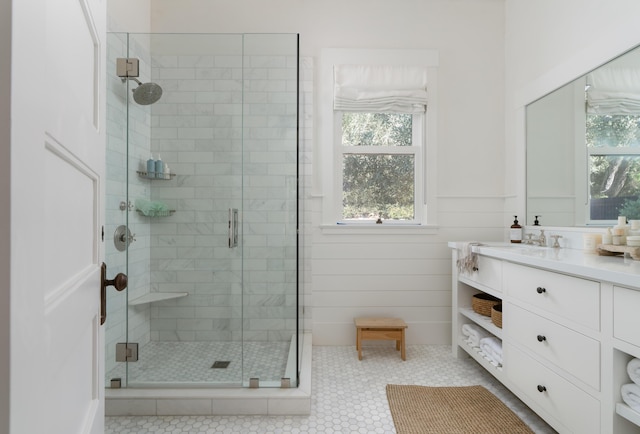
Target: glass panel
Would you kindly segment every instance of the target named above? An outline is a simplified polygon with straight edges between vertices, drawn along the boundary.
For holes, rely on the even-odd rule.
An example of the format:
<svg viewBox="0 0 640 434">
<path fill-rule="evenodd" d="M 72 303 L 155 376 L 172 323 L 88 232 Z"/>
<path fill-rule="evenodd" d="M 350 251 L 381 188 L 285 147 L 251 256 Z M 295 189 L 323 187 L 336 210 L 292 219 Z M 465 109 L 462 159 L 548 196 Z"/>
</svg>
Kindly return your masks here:
<svg viewBox="0 0 640 434">
<path fill-rule="evenodd" d="M 121 312 L 110 315 L 107 333 L 107 387 L 113 375 L 122 376 L 122 387 L 247 386 L 250 378 L 259 378 L 261 386 L 281 386 L 281 378 L 289 378 L 292 386 L 297 385 L 298 337 L 298 157 L 297 146 L 298 64 L 297 35 L 109 34 L 115 48 L 109 52 L 109 125 L 106 239 L 113 228 L 125 224 L 132 234 L 130 245 L 122 252 L 114 253 L 109 261 L 126 269 L 119 270 L 110 265 L 110 275 L 123 271 L 129 275 L 126 316 L 124 302 L 120 303 Z M 139 59 L 139 82 L 116 77 L 115 59 L 129 57 Z M 115 343 L 137 343 L 139 360 L 131 363 L 115 362 Z M 229 246 L 229 210 L 238 210 L 237 245 Z M 161 98 L 154 102 L 136 95 L 137 89 L 147 90 L 162 89 Z M 108 309 L 117 309 L 118 303 L 113 302 Z M 116 209 L 120 202 L 131 205 Z"/>
<path fill-rule="evenodd" d="M 105 169 L 106 183 L 105 220 L 104 230 L 105 262 L 108 267 L 108 278 L 112 278 L 118 273 L 127 273 L 127 253 L 120 243 L 117 248 L 114 236 L 119 227 L 127 227 L 127 114 L 126 99 L 117 97 L 125 94 L 127 88 L 115 74 L 107 74 L 107 97 L 106 164 Z M 105 334 L 105 385 L 110 388 L 111 380 L 120 380 L 122 386 L 126 385 L 126 371 L 124 363 L 116 363 L 116 343 L 127 341 L 127 289 L 119 293 L 110 287 L 107 291 L 107 318 L 104 326 Z M 127 57 L 127 34 L 108 34 L 107 43 L 107 71 L 115 71 L 117 58 Z"/>
<path fill-rule="evenodd" d="M 138 104 L 129 90 L 130 129 L 130 200 L 138 206 L 130 212 L 130 224 L 137 237 L 130 250 L 129 342 L 139 343 L 139 361 L 128 364 L 130 386 L 163 385 L 167 387 L 214 386 L 241 386 L 243 376 L 242 351 L 242 243 L 230 249 L 228 242 L 229 209 L 237 209 L 242 216 L 242 35 L 170 34 L 130 35 L 130 56 L 140 59 L 140 82 L 154 82 L 163 89 L 161 98 L 153 104 Z M 148 158 L 163 162 L 155 166 L 156 178 L 144 174 Z M 169 211 L 158 214 L 145 212 L 150 207 Z M 130 82 L 131 89 L 137 89 L 137 83 Z M 168 176 L 163 173 L 167 164 Z M 141 250 L 134 253 L 134 246 Z"/>
<path fill-rule="evenodd" d="M 243 292 L 244 327 L 243 337 L 245 384 L 252 378 L 258 378 L 262 387 L 280 387 L 282 378 L 289 378 L 292 386 L 296 386 L 297 312 L 297 184 L 298 169 L 297 148 L 298 61 L 297 35 L 285 34 L 255 34 L 244 36 L 243 103 L 243 189 L 244 193 L 242 222 L 244 235 Z"/>
<path fill-rule="evenodd" d="M 384 113 L 371 113 L 345 112 L 342 116 L 342 146 L 412 146 L 412 114 Z"/>
<path fill-rule="evenodd" d="M 590 159 L 590 211 L 592 220 L 616 220 L 618 216 L 623 215 L 630 219 L 640 219 L 640 156 L 620 155 L 592 155 Z"/>
<path fill-rule="evenodd" d="M 378 220 L 376 219 L 410 220 L 414 219 L 414 155 L 366 154 L 346 154 L 343 160 L 343 216 L 345 220 Z"/>
</svg>

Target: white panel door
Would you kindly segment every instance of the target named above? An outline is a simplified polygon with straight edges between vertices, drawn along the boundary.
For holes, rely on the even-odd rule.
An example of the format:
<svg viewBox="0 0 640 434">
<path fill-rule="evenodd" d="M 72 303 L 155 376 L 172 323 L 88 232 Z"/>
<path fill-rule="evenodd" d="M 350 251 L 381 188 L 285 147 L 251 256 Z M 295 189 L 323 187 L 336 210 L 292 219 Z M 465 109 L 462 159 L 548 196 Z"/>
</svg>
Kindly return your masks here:
<svg viewBox="0 0 640 434">
<path fill-rule="evenodd" d="M 14 0 L 12 35 L 15 56 L 12 60 L 12 109 L 14 134 L 12 138 L 12 318 L 11 433 L 104 433 L 103 337 L 100 322 L 100 266 L 103 255 L 101 232 L 103 220 L 103 184 L 105 141 L 104 64 L 106 37 L 106 0 Z"/>
</svg>

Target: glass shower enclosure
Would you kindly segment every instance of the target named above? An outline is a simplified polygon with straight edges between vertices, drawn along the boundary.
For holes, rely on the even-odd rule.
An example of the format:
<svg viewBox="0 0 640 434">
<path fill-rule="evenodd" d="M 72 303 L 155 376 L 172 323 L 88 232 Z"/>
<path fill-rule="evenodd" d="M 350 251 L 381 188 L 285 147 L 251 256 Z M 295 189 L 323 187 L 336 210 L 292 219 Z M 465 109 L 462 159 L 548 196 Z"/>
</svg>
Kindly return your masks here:
<svg viewBox="0 0 640 434">
<path fill-rule="evenodd" d="M 122 272 L 128 275 L 128 288 L 120 293 L 109 289 L 105 333 L 106 387 L 276 387 L 297 386 L 301 351 L 298 236 L 299 215 L 298 184 L 298 34 L 137 34 L 113 33 L 108 35 L 107 72 L 107 138 L 105 254 L 110 276 Z"/>
</svg>

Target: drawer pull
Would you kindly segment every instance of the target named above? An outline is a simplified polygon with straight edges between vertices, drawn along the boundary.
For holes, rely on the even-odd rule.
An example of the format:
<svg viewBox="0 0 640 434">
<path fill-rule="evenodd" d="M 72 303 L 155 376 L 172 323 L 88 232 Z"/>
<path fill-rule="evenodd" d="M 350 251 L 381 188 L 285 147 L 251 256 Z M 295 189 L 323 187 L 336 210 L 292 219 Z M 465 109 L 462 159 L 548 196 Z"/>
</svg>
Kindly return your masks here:
<svg viewBox="0 0 640 434">
<path fill-rule="evenodd" d="M 546 292 L 546 289 L 542 287 L 537 287 L 537 289 L 536 290 L 538 294 L 541 294 Z"/>
<path fill-rule="evenodd" d="M 541 385 L 538 385 L 537 388 L 538 391 L 541 392 L 541 393 L 546 391 L 547 390 L 545 386 Z"/>
<path fill-rule="evenodd" d="M 539 343 L 540 342 L 546 341 L 546 337 L 542 335 L 537 335 L 537 339 Z"/>
</svg>

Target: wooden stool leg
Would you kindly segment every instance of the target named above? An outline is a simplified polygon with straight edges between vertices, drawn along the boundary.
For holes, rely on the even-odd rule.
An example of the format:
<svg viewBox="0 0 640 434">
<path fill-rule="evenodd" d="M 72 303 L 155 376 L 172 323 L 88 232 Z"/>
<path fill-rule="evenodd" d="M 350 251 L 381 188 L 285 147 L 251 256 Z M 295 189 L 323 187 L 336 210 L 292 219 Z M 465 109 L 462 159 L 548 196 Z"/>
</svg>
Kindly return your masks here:
<svg viewBox="0 0 640 434">
<path fill-rule="evenodd" d="M 401 340 L 396 340 L 396 349 L 397 351 L 401 349 Z"/>
<path fill-rule="evenodd" d="M 405 343 L 405 330 L 403 327 L 401 334 L 401 357 L 403 361 L 406 360 Z"/>
<path fill-rule="evenodd" d="M 362 360 L 362 343 L 361 339 L 362 335 L 362 331 L 361 328 L 358 328 L 357 331 L 357 341 L 358 359 L 361 360 Z"/>
</svg>

